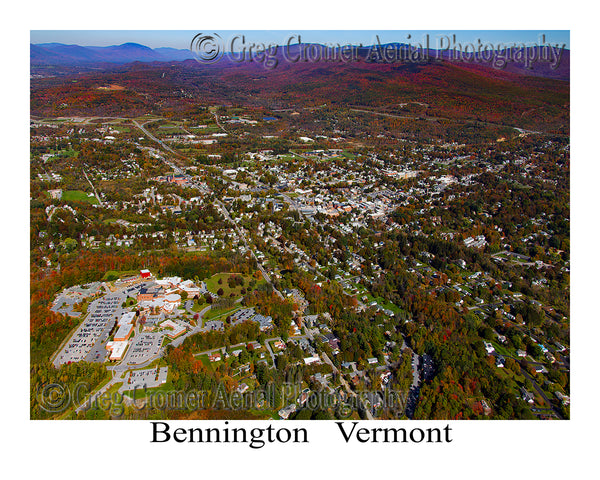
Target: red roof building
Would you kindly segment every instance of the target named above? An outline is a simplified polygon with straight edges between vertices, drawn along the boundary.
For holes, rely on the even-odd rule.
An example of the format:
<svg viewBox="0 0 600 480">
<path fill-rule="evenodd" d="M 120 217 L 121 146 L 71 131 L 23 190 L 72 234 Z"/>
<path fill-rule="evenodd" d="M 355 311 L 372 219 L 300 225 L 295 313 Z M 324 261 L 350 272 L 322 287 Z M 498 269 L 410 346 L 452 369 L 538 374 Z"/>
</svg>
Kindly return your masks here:
<svg viewBox="0 0 600 480">
<path fill-rule="evenodd" d="M 151 276 L 151 272 L 148 270 L 146 269 L 144 269 L 140 271 L 140 276 L 143 278 L 150 278 Z"/>
</svg>

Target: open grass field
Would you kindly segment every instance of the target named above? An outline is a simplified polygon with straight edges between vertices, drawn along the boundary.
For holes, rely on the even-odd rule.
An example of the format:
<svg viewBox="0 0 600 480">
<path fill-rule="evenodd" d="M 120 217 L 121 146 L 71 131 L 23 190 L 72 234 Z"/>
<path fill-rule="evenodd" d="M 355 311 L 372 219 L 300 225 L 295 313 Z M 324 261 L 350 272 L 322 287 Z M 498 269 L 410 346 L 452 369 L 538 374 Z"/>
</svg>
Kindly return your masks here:
<svg viewBox="0 0 600 480">
<path fill-rule="evenodd" d="M 203 365 L 204 365 L 212 369 L 211 362 L 210 362 L 208 354 L 204 354 L 195 358 L 199 358 L 202 361 Z M 214 362 L 217 363 L 221 363 L 219 362 Z"/>
<path fill-rule="evenodd" d="M 402 315 L 407 313 L 402 311 L 399 307 L 392 303 L 387 301 L 381 297 L 373 297 L 368 291 L 363 293 L 358 293 L 358 297 L 366 296 L 368 299 L 368 303 L 375 301 L 382 307 L 391 311 L 396 315 Z"/>
<path fill-rule="evenodd" d="M 188 128 L 191 131 L 196 134 L 205 134 L 216 133 L 221 132 L 221 128 L 218 125 L 214 124 L 208 124 L 204 127 L 192 126 Z"/>
<path fill-rule="evenodd" d="M 244 289 L 248 290 L 249 283 L 252 277 L 233 273 L 218 273 L 209 278 L 204 280 L 207 286 L 208 290 L 214 293 L 217 293 L 219 289 L 223 288 L 223 297 L 230 297 L 231 293 L 233 293 L 235 298 L 242 296 L 241 290 Z M 232 289 L 229 285 L 227 281 L 230 276 L 235 276 L 242 277 L 243 281 L 243 285 L 235 285 Z"/>
<path fill-rule="evenodd" d="M 95 196 L 89 196 L 89 193 L 77 190 L 73 191 L 63 191 L 62 199 L 66 201 L 73 201 L 86 202 L 92 204 L 98 204 L 98 201 Z"/>
<path fill-rule="evenodd" d="M 121 133 L 128 133 L 132 130 L 128 127 L 119 125 L 114 125 L 111 127 L 115 130 L 116 130 Z"/>
<path fill-rule="evenodd" d="M 161 126 L 159 127 L 154 129 L 154 134 L 157 135 L 181 135 L 186 133 L 185 131 L 180 128 L 176 126 Z"/>
<path fill-rule="evenodd" d="M 279 159 L 285 161 L 285 162 L 294 161 L 302 161 L 303 159 L 304 158 L 295 154 L 281 154 L 279 157 Z"/>
<path fill-rule="evenodd" d="M 223 320 L 229 315 L 242 308 L 241 306 L 237 305 L 233 307 L 225 308 L 211 309 L 204 315 L 203 320 L 205 322 L 210 320 L 217 319 Z"/>
<path fill-rule="evenodd" d="M 511 352 L 505 347 L 499 343 L 495 341 L 490 342 L 496 351 L 500 354 L 504 356 L 516 356 L 515 352 Z"/>
</svg>

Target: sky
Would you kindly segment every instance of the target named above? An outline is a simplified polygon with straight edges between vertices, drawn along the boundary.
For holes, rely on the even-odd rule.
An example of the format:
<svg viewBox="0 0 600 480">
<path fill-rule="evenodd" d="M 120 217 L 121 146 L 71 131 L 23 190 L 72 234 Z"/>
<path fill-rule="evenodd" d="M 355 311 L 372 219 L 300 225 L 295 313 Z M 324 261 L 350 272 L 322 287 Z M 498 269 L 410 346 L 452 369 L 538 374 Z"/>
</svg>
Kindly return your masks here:
<svg viewBox="0 0 600 480">
<path fill-rule="evenodd" d="M 385 43 L 398 42 L 416 44 L 424 44 L 428 33 L 430 48 L 446 48 L 450 42 L 459 49 L 461 44 L 472 43 L 477 46 L 479 42 L 492 45 L 517 43 L 536 44 L 549 43 L 570 49 L 570 32 L 566 30 L 411 30 L 230 30 L 201 31 L 178 30 L 30 30 L 30 42 L 35 44 L 52 42 L 85 46 L 103 46 L 118 45 L 129 42 L 138 43 L 152 48 L 165 47 L 188 49 L 194 36 L 200 33 L 216 33 L 226 42 L 230 42 L 234 37 L 243 35 L 245 44 L 255 43 L 284 45 L 291 39 L 291 43 L 297 43 L 298 35 L 303 43 L 315 43 L 347 45 L 372 45 L 378 42 Z M 240 36 L 236 42 L 242 41 Z"/>
</svg>

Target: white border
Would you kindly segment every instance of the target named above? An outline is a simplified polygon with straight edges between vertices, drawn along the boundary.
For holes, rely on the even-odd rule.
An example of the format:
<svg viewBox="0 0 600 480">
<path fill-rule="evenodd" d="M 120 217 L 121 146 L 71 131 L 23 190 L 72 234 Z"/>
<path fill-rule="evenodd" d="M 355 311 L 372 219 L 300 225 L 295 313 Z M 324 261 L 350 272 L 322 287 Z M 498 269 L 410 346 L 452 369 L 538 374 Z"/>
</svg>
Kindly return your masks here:
<svg viewBox="0 0 600 480">
<path fill-rule="evenodd" d="M 7 422 L 1 432 L 10 448 L 5 453 L 5 471 L 42 475 L 46 478 L 93 478 L 130 475 L 210 477 L 224 478 L 331 477 L 371 478 L 382 474 L 412 478 L 452 477 L 471 478 L 570 477 L 571 470 L 597 472 L 592 463 L 597 451 L 595 404 L 598 394 L 594 341 L 598 338 L 597 292 L 597 268 L 596 221 L 598 157 L 596 150 L 597 82 L 595 18 L 591 10 L 581 11 L 563 2 L 527 3 L 515 0 L 489 4 L 484 2 L 340 2 L 335 4 L 321 1 L 245 3 L 199 2 L 173 4 L 162 1 L 128 2 L 111 0 L 91 3 L 78 1 L 24 2 L 17 5 L 18 19 L 7 13 L 8 30 L 3 31 L 4 66 L 3 71 L 4 110 L 2 120 L 4 164 L 9 166 L 2 184 L 4 274 L 3 287 L 8 304 L 4 323 L 19 326 L 20 337 L 4 341 L 2 410 Z M 572 420 L 563 422 L 453 422 L 455 441 L 448 445 L 344 445 L 335 426 L 318 421 L 307 424 L 311 434 L 311 446 L 268 446 L 260 450 L 233 445 L 150 444 L 149 422 L 29 422 L 28 321 L 24 314 L 28 301 L 28 161 L 28 113 L 29 31 L 33 29 L 135 29 L 233 30 L 238 29 L 419 29 L 571 29 L 572 71 L 572 342 Z M 417 422 L 422 427 L 434 422 Z"/>
</svg>

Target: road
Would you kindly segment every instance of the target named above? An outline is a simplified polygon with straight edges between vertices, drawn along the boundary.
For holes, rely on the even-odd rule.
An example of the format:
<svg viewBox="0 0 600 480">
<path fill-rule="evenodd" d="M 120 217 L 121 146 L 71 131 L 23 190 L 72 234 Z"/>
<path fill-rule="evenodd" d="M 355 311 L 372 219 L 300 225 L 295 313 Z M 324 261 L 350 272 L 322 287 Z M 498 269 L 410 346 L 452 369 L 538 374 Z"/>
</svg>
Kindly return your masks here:
<svg viewBox="0 0 600 480">
<path fill-rule="evenodd" d="M 78 413 L 83 410 L 88 408 L 94 401 L 107 391 L 110 387 L 116 383 L 123 381 L 124 375 L 128 370 L 137 370 L 147 366 L 163 355 L 164 351 L 161 347 L 158 353 L 140 364 L 132 365 L 134 366 L 121 363 L 116 365 L 112 365 L 105 367 L 113 373 L 113 378 L 104 386 L 95 392 L 92 393 L 89 399 L 83 402 L 80 406 L 76 408 L 75 412 Z"/>
<path fill-rule="evenodd" d="M 313 216 L 307 216 L 302 213 L 299 206 L 298 205 L 294 200 L 285 194 L 284 193 L 280 193 L 281 197 L 295 210 L 299 212 L 301 218 L 303 219 L 307 219 L 311 222 L 315 224 L 319 224 L 318 223 L 314 218 Z"/>
<path fill-rule="evenodd" d="M 233 349 L 239 347 L 246 347 L 249 343 L 253 343 L 253 341 L 249 341 L 251 342 L 241 342 L 234 345 L 229 345 L 228 347 L 224 346 L 214 348 L 193 354 L 193 356 L 209 355 L 210 354 L 214 352 L 220 351 L 223 355 L 225 352 L 226 348 Z"/>
<path fill-rule="evenodd" d="M 132 118 L 120 117 L 89 117 L 84 119 L 84 121 L 80 124 L 87 124 L 95 120 L 100 119 L 105 120 L 103 119 L 119 120 L 129 122 L 131 122 L 147 136 L 161 146 L 166 150 L 171 153 L 177 157 L 183 157 L 182 155 L 174 150 L 162 141 L 149 132 L 144 126 Z M 166 160 L 163 161 L 170 166 L 174 170 L 176 174 L 183 174 L 183 172 L 178 166 L 171 163 Z M 65 119 L 65 117 L 57 117 L 60 118 Z M 150 121 L 155 121 L 158 119 L 154 119 Z M 100 201 L 99 197 L 96 198 Z"/>
<path fill-rule="evenodd" d="M 217 116 L 216 112 L 213 112 L 213 115 L 215 119 L 216 124 L 220 127 L 223 132 L 229 134 L 229 132 L 220 124 L 218 114 Z"/>
<path fill-rule="evenodd" d="M 351 111 L 370 114 L 387 117 L 400 119 L 415 120 L 426 120 L 431 121 L 448 120 L 447 118 L 439 117 L 432 117 L 399 115 L 369 110 L 352 108 Z"/>
<path fill-rule="evenodd" d="M 117 376 L 113 375 L 110 381 L 98 390 L 90 395 L 88 399 L 83 402 L 75 409 L 75 413 L 77 414 L 84 410 L 88 410 L 100 396 L 107 392 L 114 384 L 118 383 L 123 381 L 122 373 Z"/>
<path fill-rule="evenodd" d="M 250 247 L 245 234 L 241 228 L 234 222 L 224 204 L 219 200 L 215 198 L 215 203 L 219 206 L 227 220 L 231 223 L 238 234 L 243 240 L 245 248 L 250 251 L 254 259 L 256 260 L 258 268 L 266 282 L 271 286 L 276 294 L 282 299 L 284 298 L 280 291 L 275 288 L 268 274 L 263 267 L 256 256 L 254 250 Z M 164 149 L 177 156 L 181 156 L 181 155 L 163 142 L 154 136 L 142 125 L 135 120 L 131 119 L 135 126 L 151 139 L 161 145 Z M 180 168 L 164 159 L 164 162 L 170 166 L 174 170 L 176 174 L 183 174 L 183 172 Z M 225 132 L 227 132 L 218 121 L 218 116 L 214 113 L 216 124 Z"/>
<path fill-rule="evenodd" d="M 341 373 L 329 358 L 326 353 L 322 352 L 322 357 L 325 363 L 331 366 L 334 373 L 337 374 L 340 381 L 342 385 L 345 389 L 348 394 L 354 397 L 357 397 L 356 393 L 353 391 L 351 389 Z M 372 414 L 370 408 L 366 408 L 363 404 L 362 406 L 366 413 L 367 418 L 370 420 L 375 420 Z"/>
<path fill-rule="evenodd" d="M 106 366 L 107 370 L 111 370 L 116 373 L 123 373 L 129 370 L 134 369 L 140 369 L 145 367 L 149 365 L 154 361 L 162 356 L 165 351 L 161 348 L 157 353 L 143 362 L 142 363 L 130 365 L 121 363 L 117 365 L 111 366 Z"/>
<path fill-rule="evenodd" d="M 544 400 L 549 407 L 559 419 L 563 419 L 563 418 L 559 410 L 555 408 L 553 404 L 535 380 L 526 370 L 521 367 L 521 373 L 527 378 L 528 378 L 535 389 L 538 393 Z"/>
<path fill-rule="evenodd" d="M 103 205 L 102 201 L 95 188 L 93 184 L 87 175 L 85 169 L 82 169 L 83 172 L 86 179 L 91 186 L 91 187 L 94 192 L 94 194 L 98 201 L 101 207 Z"/>
<path fill-rule="evenodd" d="M 556 409 L 551 401 L 535 380 L 527 371 L 521 364 L 522 360 L 518 358 L 513 357 L 509 355 L 501 355 L 497 352 L 494 351 L 492 354 L 495 358 L 501 356 L 511 358 L 515 360 L 518 364 L 520 368 L 521 373 L 529 380 L 535 389 L 544 400 L 549 407 L 556 414 L 559 419 L 563 418 L 559 410 Z M 526 360 L 525 359 L 525 363 L 533 365 L 543 365 L 542 363 Z"/>
<path fill-rule="evenodd" d="M 271 341 L 275 341 L 279 340 L 280 342 L 281 338 L 279 337 L 272 337 L 274 338 L 266 339 L 265 342 L 265 346 L 272 359 L 272 367 L 270 368 L 275 368 L 275 356 L 271 348 L 270 343 Z"/>
<path fill-rule="evenodd" d="M 411 120 L 441 121 L 452 121 L 457 122 L 458 120 L 453 120 L 448 118 L 442 117 L 414 116 L 400 115 L 364 109 L 352 108 L 350 110 L 355 112 L 364 113 L 398 119 Z M 477 123 L 483 124 L 485 125 L 498 127 L 511 128 L 522 134 L 544 134 L 545 132 L 527 130 L 517 127 L 478 120 Z M 464 123 L 464 120 L 459 122 Z"/>
<path fill-rule="evenodd" d="M 412 357 L 413 378 L 412 387 L 419 387 L 420 383 L 420 376 L 418 368 L 419 360 L 419 355 L 413 352 Z"/>
<path fill-rule="evenodd" d="M 164 347 L 161 347 L 157 353 L 143 362 L 135 365 L 130 365 L 122 362 L 116 365 L 111 365 L 107 366 L 107 370 L 113 371 L 113 379 L 107 384 L 108 388 L 122 375 L 129 370 L 135 369 L 135 370 L 143 368 L 149 365 L 164 354 Z M 202 325 L 202 318 L 204 314 L 210 310 L 210 305 L 199 312 L 199 317 L 197 321 L 198 322 L 197 326 L 190 330 L 185 334 L 179 337 L 170 343 L 175 347 L 181 345 L 186 338 L 192 335 L 206 330 Z M 103 393 L 107 388 L 103 387 L 102 389 L 95 393 L 93 398 L 97 398 L 97 396 Z M 114 376 L 118 373 L 119 377 Z M 131 339 L 133 341 L 135 337 Z"/>
<path fill-rule="evenodd" d="M 219 206 L 223 213 L 225 217 L 234 227 L 234 228 L 242 240 L 246 249 L 251 252 L 252 256 L 256 260 L 257 266 L 262 275 L 265 280 L 273 289 L 276 294 L 282 299 L 284 299 L 282 293 L 275 288 L 269 276 L 256 256 L 254 250 L 250 247 L 245 234 L 243 230 L 233 221 L 228 211 L 223 203 L 219 200 L 215 199 L 215 203 Z"/>
<path fill-rule="evenodd" d="M 192 329 L 183 335 L 173 340 L 170 345 L 177 347 L 183 343 L 186 338 L 197 333 L 208 331 L 205 327 L 202 326 L 203 322 L 202 320 L 204 315 L 211 309 L 210 305 L 201 310 L 198 314 L 197 325 Z"/>
<path fill-rule="evenodd" d="M 143 125 L 139 124 L 136 120 L 132 119 L 131 118 L 132 123 L 138 128 L 147 136 L 154 141 L 161 145 L 164 149 L 177 156 L 180 156 L 180 154 L 164 143 L 164 142 L 157 138 L 146 129 Z"/>
<path fill-rule="evenodd" d="M 412 355 L 412 361 L 411 359 L 413 374 L 413 380 L 409 392 L 407 399 L 405 413 L 408 418 L 413 418 L 414 413 L 417 405 L 420 391 L 420 376 L 418 367 L 419 365 L 419 355 L 413 352 Z"/>
</svg>

